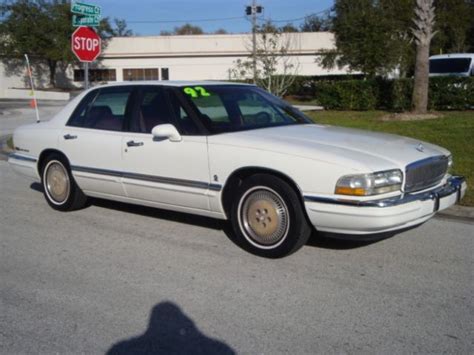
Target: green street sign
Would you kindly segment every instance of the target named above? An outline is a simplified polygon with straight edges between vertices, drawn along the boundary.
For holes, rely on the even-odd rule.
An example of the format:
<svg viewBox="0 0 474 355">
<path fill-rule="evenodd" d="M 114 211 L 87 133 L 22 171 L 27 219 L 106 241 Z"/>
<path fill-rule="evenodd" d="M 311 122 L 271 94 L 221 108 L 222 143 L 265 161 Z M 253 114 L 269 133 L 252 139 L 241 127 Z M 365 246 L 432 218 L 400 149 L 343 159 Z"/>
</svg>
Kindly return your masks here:
<svg viewBox="0 0 474 355">
<path fill-rule="evenodd" d="M 100 16 L 101 14 L 101 7 L 95 5 L 78 2 L 72 2 L 71 5 L 71 12 L 78 15 L 89 16 Z"/>
<path fill-rule="evenodd" d="M 90 16 L 81 16 L 73 15 L 72 20 L 72 25 L 75 27 L 85 26 L 92 27 L 98 27 L 100 22 L 100 15 Z"/>
</svg>

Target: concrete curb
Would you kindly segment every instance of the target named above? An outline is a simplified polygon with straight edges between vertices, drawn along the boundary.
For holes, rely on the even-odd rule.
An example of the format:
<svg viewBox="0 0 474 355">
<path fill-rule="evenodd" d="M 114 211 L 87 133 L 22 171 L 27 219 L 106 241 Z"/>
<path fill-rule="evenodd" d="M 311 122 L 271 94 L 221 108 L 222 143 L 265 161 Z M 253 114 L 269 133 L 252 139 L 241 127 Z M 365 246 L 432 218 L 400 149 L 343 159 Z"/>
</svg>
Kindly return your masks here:
<svg viewBox="0 0 474 355">
<path fill-rule="evenodd" d="M 315 105 L 303 105 L 300 104 L 296 105 L 292 105 L 301 111 L 305 112 L 308 111 L 323 111 L 324 109 L 324 107 Z"/>
<path fill-rule="evenodd" d="M 456 205 L 437 213 L 436 216 L 443 218 L 450 219 L 463 220 L 471 222 L 474 222 L 474 207 L 463 206 L 459 205 Z M 4 161 L 8 160 L 8 155 L 14 151 L 8 147 L 6 143 L 11 135 L 7 135 L 0 137 L 0 161 Z"/>
<path fill-rule="evenodd" d="M 437 216 L 444 218 L 452 219 L 465 220 L 474 222 L 474 207 L 463 206 L 459 205 L 455 205 L 451 207 L 438 213 Z"/>
</svg>

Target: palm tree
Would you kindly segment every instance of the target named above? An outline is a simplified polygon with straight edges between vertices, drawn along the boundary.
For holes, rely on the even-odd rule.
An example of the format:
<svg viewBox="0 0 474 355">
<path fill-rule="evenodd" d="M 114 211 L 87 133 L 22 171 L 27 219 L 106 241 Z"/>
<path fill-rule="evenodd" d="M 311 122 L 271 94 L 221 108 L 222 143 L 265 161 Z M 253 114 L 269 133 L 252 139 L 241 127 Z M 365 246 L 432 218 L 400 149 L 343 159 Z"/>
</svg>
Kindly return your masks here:
<svg viewBox="0 0 474 355">
<path fill-rule="evenodd" d="M 416 0 L 415 10 L 414 27 L 412 31 L 415 38 L 416 48 L 416 57 L 414 83 L 412 98 L 412 111 L 415 113 L 419 113 L 423 114 L 427 112 L 428 104 L 429 74 L 429 58 L 430 44 L 432 39 L 436 33 L 433 29 L 435 22 L 435 13 L 434 0 Z"/>
</svg>

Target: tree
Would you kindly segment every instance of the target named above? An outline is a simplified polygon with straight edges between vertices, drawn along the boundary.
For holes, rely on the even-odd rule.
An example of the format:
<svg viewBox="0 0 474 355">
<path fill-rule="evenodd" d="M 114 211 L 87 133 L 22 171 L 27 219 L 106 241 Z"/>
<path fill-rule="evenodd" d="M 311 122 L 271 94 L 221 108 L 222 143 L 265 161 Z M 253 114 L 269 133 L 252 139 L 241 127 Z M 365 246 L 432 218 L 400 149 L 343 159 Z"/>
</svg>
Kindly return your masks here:
<svg viewBox="0 0 474 355">
<path fill-rule="evenodd" d="M 296 28 L 293 24 L 289 23 L 285 25 L 280 27 L 280 31 L 285 33 L 291 33 L 298 32 L 298 28 Z"/>
<path fill-rule="evenodd" d="M 397 68 L 403 72 L 408 71 L 404 66 L 404 58 L 409 56 L 411 45 L 411 37 L 409 32 L 412 9 L 412 0 L 336 0 L 333 10 L 332 29 L 335 35 L 336 50 L 326 51 L 322 58 L 321 62 L 324 67 L 343 66 L 348 65 L 351 70 L 362 72 L 370 77 L 378 75 L 387 75 Z"/>
<path fill-rule="evenodd" d="M 115 26 L 112 30 L 112 36 L 115 37 L 126 37 L 133 36 L 134 34 L 132 30 L 128 28 L 126 21 L 123 19 L 114 18 L 114 22 Z"/>
<path fill-rule="evenodd" d="M 434 0 L 416 0 L 413 34 L 415 38 L 416 46 L 416 57 L 414 83 L 412 99 L 412 106 L 413 112 L 423 114 L 427 112 L 428 102 L 429 74 L 429 60 L 430 44 L 432 39 L 435 34 L 434 30 L 435 18 L 435 13 Z"/>
<path fill-rule="evenodd" d="M 0 25 L 0 56 L 2 60 L 13 71 L 18 71 L 24 67 L 24 53 L 28 54 L 32 60 L 32 65 L 38 69 L 46 65 L 49 72 L 49 86 L 55 87 L 56 81 L 56 70 L 59 65 L 72 63 L 77 61 L 71 50 L 70 43 L 72 34 L 75 29 L 72 25 L 72 16 L 70 10 L 70 2 L 66 1 L 26 0 L 20 0 L 13 2 L 0 4 L 0 14 L 2 18 Z M 104 39 L 103 46 L 107 46 L 107 39 L 119 31 L 127 33 L 125 21 L 116 19 L 117 28 L 113 29 L 107 18 L 102 20 L 98 29 L 99 35 Z"/>
<path fill-rule="evenodd" d="M 174 30 L 174 34 L 179 35 L 200 35 L 204 33 L 204 32 L 201 27 L 192 25 L 188 23 L 185 24 L 179 27 L 175 27 Z"/>
<path fill-rule="evenodd" d="M 436 22 L 435 27 L 437 34 L 432 43 L 431 48 L 431 53 L 435 54 L 461 52 L 470 52 L 474 50 L 472 46 L 474 39 L 474 33 L 471 32 L 474 30 L 474 2 L 470 2 L 465 0 L 436 0 L 434 4 L 436 8 Z"/>
<path fill-rule="evenodd" d="M 332 31 L 332 19 L 328 12 L 326 15 L 322 16 L 314 15 L 310 15 L 305 18 L 303 23 L 300 27 L 301 32 L 309 32 Z"/>
<path fill-rule="evenodd" d="M 15 66 L 15 62 L 22 61 L 25 53 L 29 54 L 34 61 L 39 60 L 47 64 L 49 71 L 49 86 L 55 86 L 55 72 L 59 61 L 73 61 L 73 55 L 70 49 L 70 39 L 72 34 L 71 17 L 68 3 L 52 3 L 41 0 L 36 1 L 22 0 L 16 2 L 0 4 L 0 10 L 4 19 L 0 28 L 0 35 L 4 40 L 0 49 L 2 56 L 10 65 Z"/>
<path fill-rule="evenodd" d="M 411 32 L 412 22 L 416 0 L 335 0 L 335 4 L 330 15 L 327 15 L 335 35 L 336 49 L 325 52 L 319 61 L 324 67 L 329 68 L 335 66 L 348 66 L 350 70 L 362 72 L 368 76 L 385 75 L 398 71 L 401 77 L 410 77 L 414 75 L 415 65 L 416 45 Z M 435 29 L 438 33 L 434 39 L 431 48 L 431 54 L 474 51 L 474 2 L 467 0 L 435 0 L 436 12 L 437 19 Z M 318 17 L 313 21 L 305 21 L 305 24 L 312 23 L 313 27 L 307 26 L 301 30 L 320 30 Z"/>
<path fill-rule="evenodd" d="M 229 33 L 225 30 L 226 29 L 220 28 L 218 29 L 213 33 L 218 34 L 225 34 Z"/>
<path fill-rule="evenodd" d="M 298 63 L 293 60 L 289 54 L 293 42 L 291 33 L 283 33 L 281 29 L 276 28 L 272 23 L 268 22 L 263 25 L 256 28 L 257 38 L 255 59 L 257 67 L 256 78 L 256 84 L 277 96 L 283 96 L 294 81 L 298 70 Z M 234 67 L 230 72 L 231 79 L 238 80 L 247 80 L 253 77 L 253 57 L 251 56 L 244 60 L 237 60 Z M 251 42 L 246 46 L 251 50 Z"/>
</svg>

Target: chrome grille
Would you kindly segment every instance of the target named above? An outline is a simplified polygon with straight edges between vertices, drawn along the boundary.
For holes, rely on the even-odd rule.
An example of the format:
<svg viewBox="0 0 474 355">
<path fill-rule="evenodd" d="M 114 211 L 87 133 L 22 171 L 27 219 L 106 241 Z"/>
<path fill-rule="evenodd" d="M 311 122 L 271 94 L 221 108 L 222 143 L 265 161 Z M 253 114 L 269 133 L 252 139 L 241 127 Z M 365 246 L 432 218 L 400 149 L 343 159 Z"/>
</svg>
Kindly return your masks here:
<svg viewBox="0 0 474 355">
<path fill-rule="evenodd" d="M 448 157 L 444 156 L 438 156 L 414 162 L 406 167 L 406 174 L 405 191 L 410 192 L 422 190 L 437 185 L 442 180 L 448 169 Z"/>
</svg>

